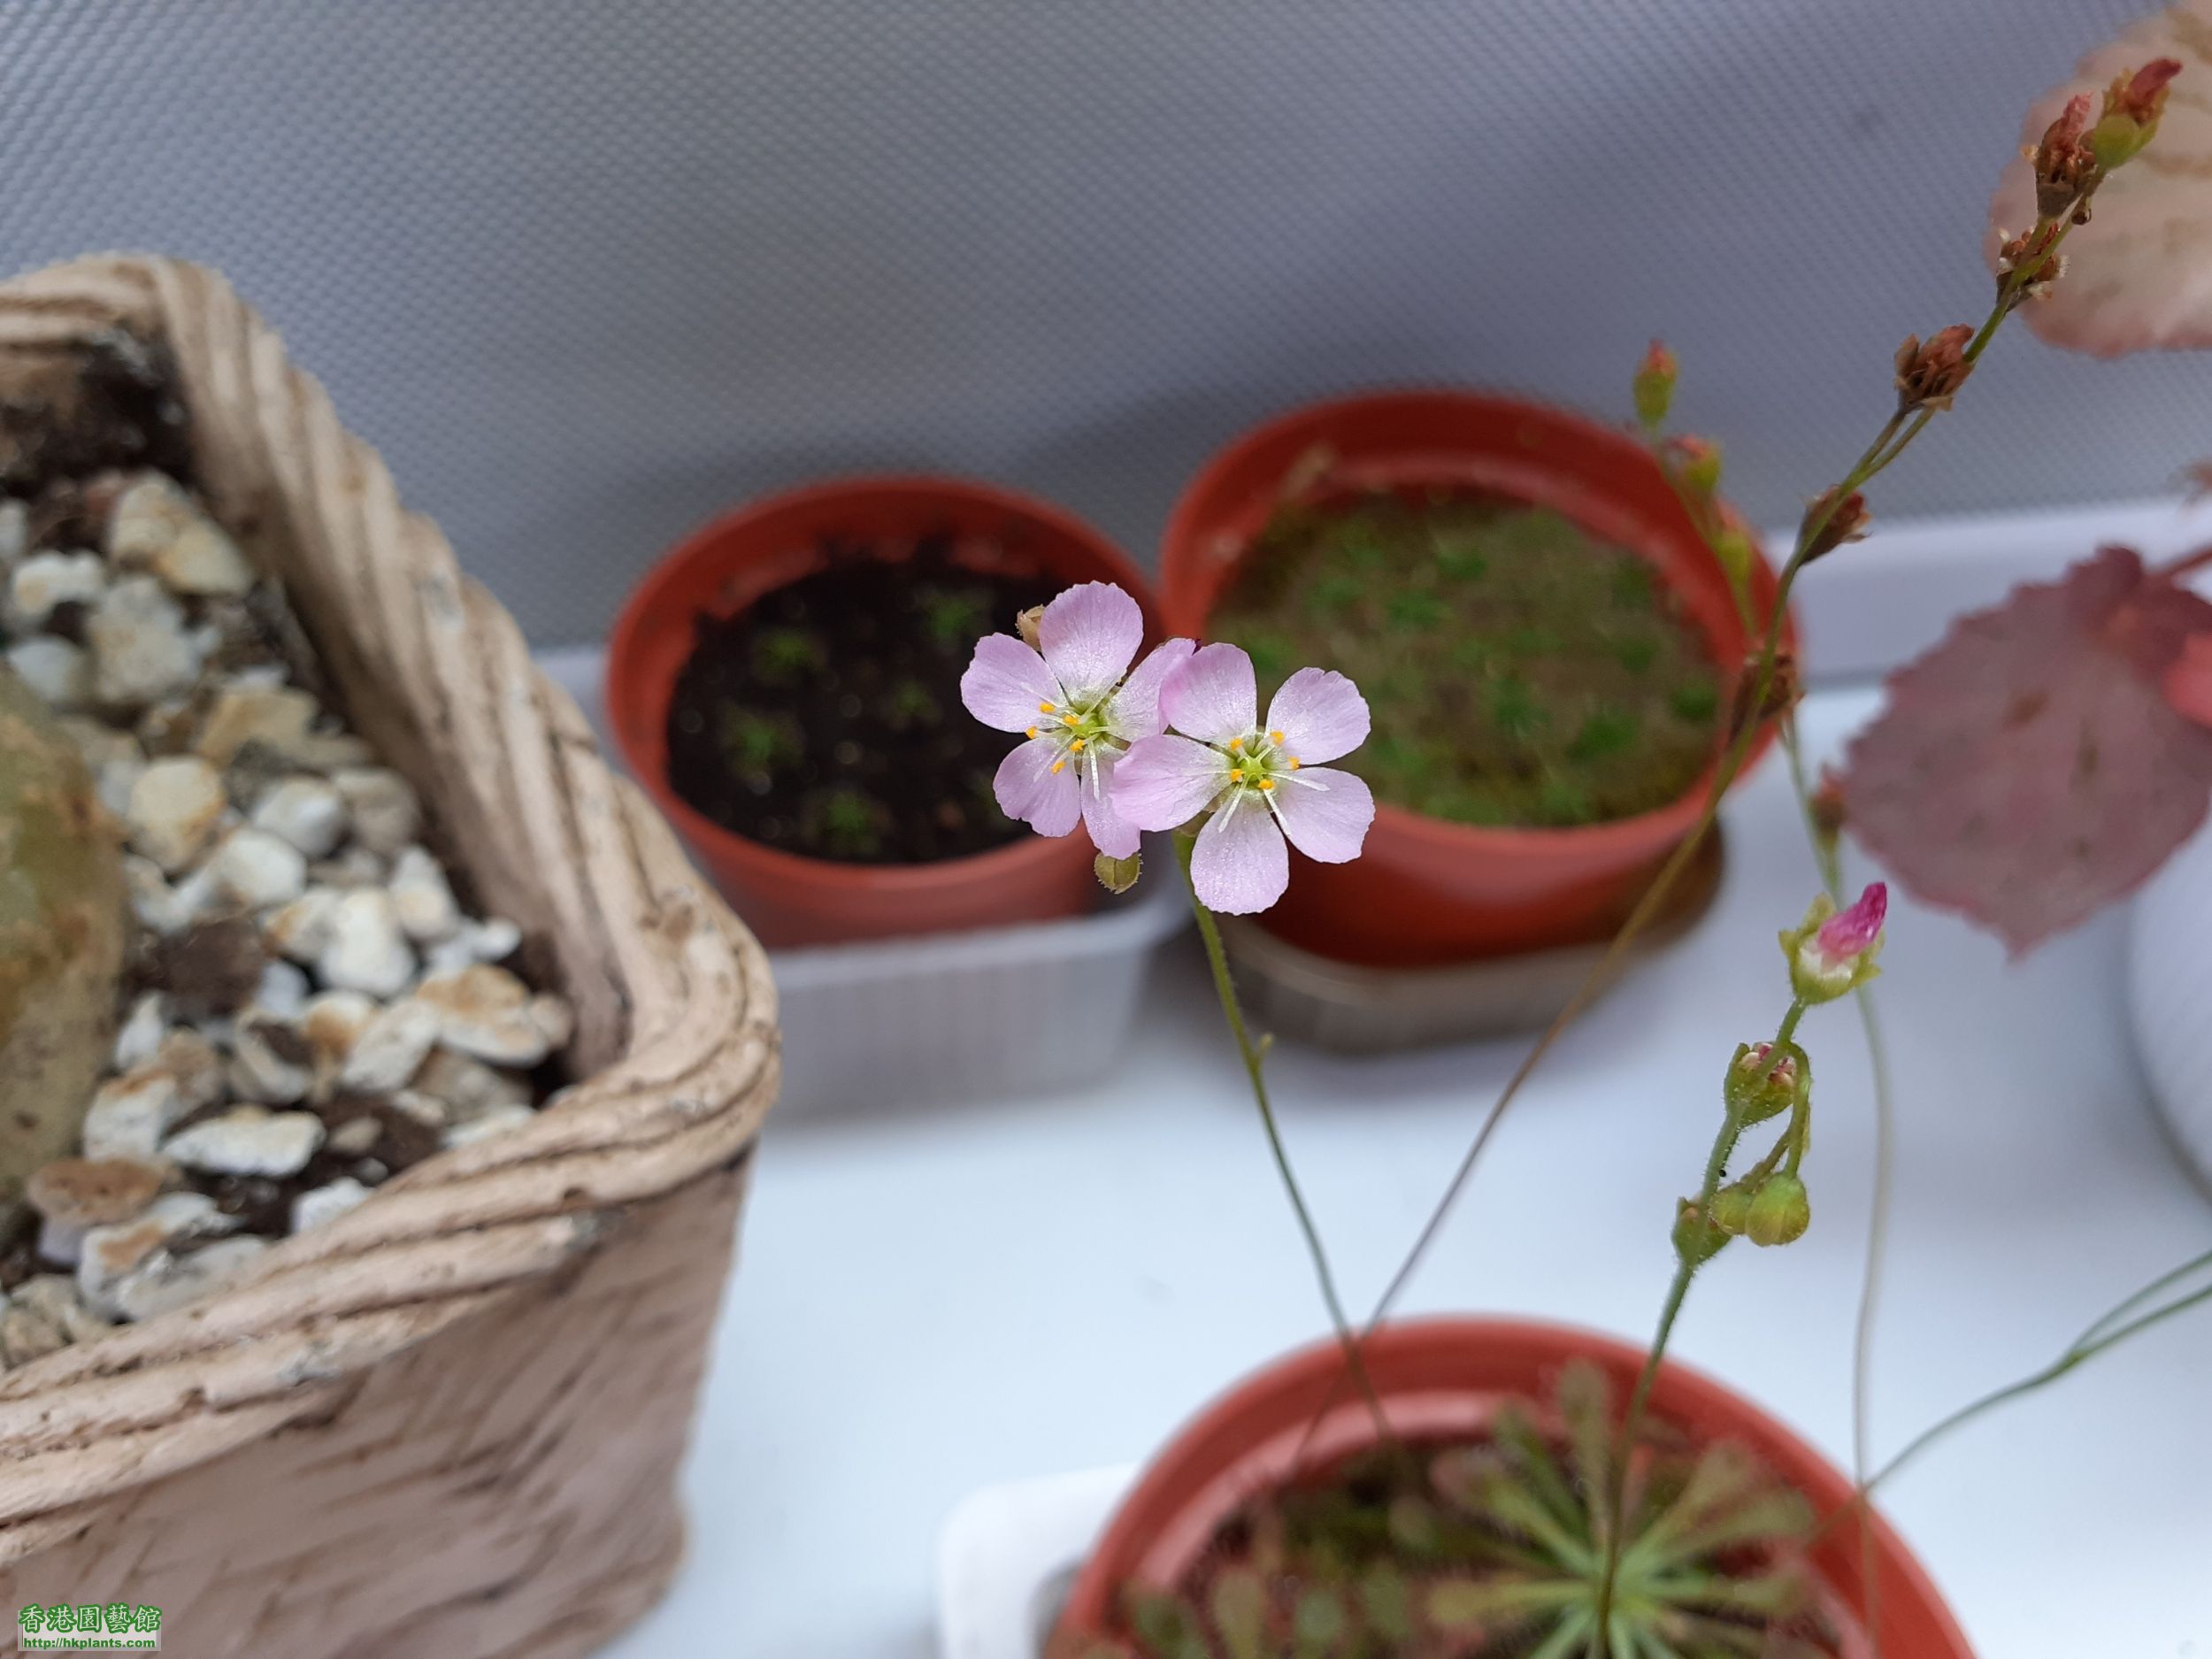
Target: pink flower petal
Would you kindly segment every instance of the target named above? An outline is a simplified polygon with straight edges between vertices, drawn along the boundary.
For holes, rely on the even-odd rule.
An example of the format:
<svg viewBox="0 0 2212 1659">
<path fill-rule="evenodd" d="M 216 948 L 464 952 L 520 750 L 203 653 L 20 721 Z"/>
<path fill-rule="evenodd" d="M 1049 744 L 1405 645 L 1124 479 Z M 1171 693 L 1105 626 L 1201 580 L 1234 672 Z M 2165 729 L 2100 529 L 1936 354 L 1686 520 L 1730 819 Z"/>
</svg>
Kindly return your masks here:
<svg viewBox="0 0 2212 1659">
<path fill-rule="evenodd" d="M 1283 749 L 1307 764 L 1333 760 L 1358 747 L 1370 733 L 1370 709 L 1353 681 L 1336 672 L 1307 666 L 1292 674 L 1274 695 L 1268 712 L 1268 729 L 1283 732 Z"/>
<path fill-rule="evenodd" d="M 1119 681 L 1135 657 L 1143 634 L 1142 614 L 1137 602 L 1116 585 L 1094 581 L 1065 589 L 1045 606 L 1039 626 L 1040 644 L 1044 661 L 1074 700 L 1086 703 Z"/>
<path fill-rule="evenodd" d="M 1243 795 L 1210 818 L 1196 838 L 1191 865 L 1193 886 L 1199 901 L 1210 910 L 1223 914 L 1248 914 L 1264 910 L 1281 897 L 1288 883 L 1287 853 L 1282 833 L 1266 810 Z"/>
<path fill-rule="evenodd" d="M 1323 863 L 1344 864 L 1358 856 L 1376 811 L 1371 792 L 1364 780 L 1349 772 L 1324 766 L 1279 775 L 1269 800 L 1292 844 L 1308 856 Z"/>
<path fill-rule="evenodd" d="M 1254 732 L 1256 720 L 1256 686 L 1251 661 L 1243 650 L 1233 644 L 1219 642 L 1198 648 L 1187 662 L 1170 673 L 1161 691 L 1161 710 L 1167 726 L 1208 742 L 1225 743 Z"/>
<path fill-rule="evenodd" d="M 1113 806 L 1118 815 L 1140 830 L 1163 831 L 1177 827 L 1204 809 L 1228 783 L 1229 761 L 1220 751 L 1177 735 L 1159 735 L 1139 740 L 1120 757 L 1112 772 Z"/>
<path fill-rule="evenodd" d="M 1017 747 L 999 766 L 993 783 L 1000 808 L 1010 818 L 1028 823 L 1037 833 L 1054 838 L 1072 832 L 1080 818 L 1080 787 L 1076 766 L 1071 763 L 1056 773 L 1051 767 L 1064 757 L 1056 743 L 1041 736 Z"/>
<path fill-rule="evenodd" d="M 969 712 L 984 724 L 1002 731 L 1018 732 L 1040 722 L 1040 703 L 1061 703 L 1063 691 L 1037 652 L 1012 634 L 992 634 L 979 640 L 971 663 L 961 679 L 961 697 Z"/>
<path fill-rule="evenodd" d="M 1110 725 L 1115 734 L 1129 741 L 1159 733 L 1164 729 L 1159 708 L 1161 689 L 1169 675 L 1188 660 L 1195 649 L 1194 641 L 1179 638 L 1168 641 L 1155 649 L 1133 670 L 1111 704 Z"/>
<path fill-rule="evenodd" d="M 1876 941 L 1883 927 L 1886 908 L 1886 886 L 1878 881 L 1865 887 L 1859 900 L 1823 924 L 1816 936 L 1816 947 L 1824 960 L 1832 964 L 1841 964 L 1859 956 Z"/>
<path fill-rule="evenodd" d="M 1081 815 L 1091 841 L 1099 851 L 1118 859 L 1136 855 L 1140 847 L 1140 831 L 1121 816 L 1116 807 L 1113 791 L 1114 778 L 1120 757 L 1104 749 L 1094 751 L 1087 768 L 1081 792 Z"/>
</svg>

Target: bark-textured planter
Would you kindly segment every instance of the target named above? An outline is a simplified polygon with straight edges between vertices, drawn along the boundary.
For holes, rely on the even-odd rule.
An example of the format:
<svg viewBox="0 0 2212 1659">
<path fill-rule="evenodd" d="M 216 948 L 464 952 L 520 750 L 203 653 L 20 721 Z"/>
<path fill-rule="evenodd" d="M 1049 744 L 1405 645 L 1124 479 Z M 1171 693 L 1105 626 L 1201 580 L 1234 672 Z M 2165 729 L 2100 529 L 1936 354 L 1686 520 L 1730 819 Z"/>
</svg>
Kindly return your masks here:
<svg viewBox="0 0 2212 1659">
<path fill-rule="evenodd" d="M 1232 1387 L 1176 1433 L 1125 1497 L 1073 1585 L 1055 1635 L 1054 1651 L 1080 1655 L 1087 1639 L 1115 1634 L 1118 1598 L 1123 1585 L 1171 1589 L 1197 1559 L 1224 1518 L 1255 1494 L 1279 1484 L 1301 1461 L 1324 1463 L 1375 1443 L 1371 1417 L 1346 1378 L 1340 1348 L 1328 1340 L 1277 1361 Z M 1412 1437 L 1479 1436 L 1503 1400 L 1544 1396 L 1569 1362 L 1586 1358 L 1603 1369 L 1618 1401 L 1626 1399 L 1644 1360 L 1643 1351 L 1598 1334 L 1527 1321 L 1440 1317 L 1386 1325 L 1363 1344 L 1366 1365 L 1395 1429 Z M 1678 1425 L 1699 1441 L 1730 1440 L 1745 1447 L 1824 1515 L 1851 1501 L 1853 1483 L 1785 1426 L 1717 1383 L 1678 1363 L 1663 1367 L 1649 1402 L 1655 1418 Z M 1924 1570 L 1886 1522 L 1870 1518 L 1881 1632 L 1879 1652 L 1888 1659 L 1972 1659 L 1971 1648 Z M 1809 1554 L 1853 1659 L 1871 1652 L 1853 1615 L 1866 1603 L 1860 1527 L 1846 1520 L 1818 1539 Z M 1327 1412 L 1308 1443 L 1309 1425 Z"/>
<path fill-rule="evenodd" d="M 533 972 L 572 998 L 579 1018 L 568 1088 L 530 1125 L 409 1169 L 347 1216 L 275 1247 L 242 1284 L 211 1300 L 53 1355 L 0 1379 L 0 1605 L 125 1599 L 161 1608 L 166 1654 L 316 1659 L 411 1653 L 452 1659 L 582 1655 L 658 1596 L 681 1551 L 674 1490 L 757 1133 L 778 1078 L 774 1001 L 763 954 L 688 866 L 665 823 L 602 758 L 573 703 L 536 672 L 512 619 L 459 572 L 436 526 L 403 509 L 377 455 L 342 428 L 322 388 L 288 364 L 280 343 L 212 273 L 157 257 L 98 257 L 0 286 L 0 392 L 14 376 L 44 374 L 80 341 L 119 327 L 171 354 L 189 419 L 196 482 L 214 512 L 288 593 L 356 727 L 418 787 L 443 843 L 488 906 L 521 924 Z"/>
<path fill-rule="evenodd" d="M 1101 533 L 1049 504 L 1012 491 L 953 478 L 887 476 L 832 480 L 756 501 L 710 523 L 672 549 L 632 593 L 610 640 L 605 691 L 610 725 L 625 759 L 751 928 L 771 947 L 803 946 L 972 929 L 1080 915 L 1096 902 L 1093 846 L 1081 831 L 1055 840 L 1025 834 L 1002 847 L 965 856 L 909 864 L 843 863 L 769 847 L 711 821 L 687 803 L 668 782 L 667 718 L 675 680 L 693 651 L 699 615 L 733 616 L 771 591 L 821 568 L 823 539 L 898 545 L 939 532 L 995 543 L 1008 567 L 1041 572 L 1062 586 L 1100 580 L 1120 585 L 1150 609 L 1142 576 Z M 995 631 L 1011 631 L 1012 617 L 992 618 Z"/>
<path fill-rule="evenodd" d="M 1678 595 L 1724 678 L 1735 677 L 1749 647 L 1722 570 L 1649 453 L 1632 438 L 1558 410 L 1463 391 L 1390 393 L 1309 406 L 1250 430 L 1211 459 L 1180 495 L 1163 537 L 1161 609 L 1169 633 L 1205 639 L 1210 617 L 1290 486 L 1314 476 L 1324 455 L 1329 490 L 1458 488 L 1557 511 L 1597 539 L 1641 555 Z M 1342 960 L 1387 966 L 1455 962 L 1599 939 L 1611 933 L 1664 859 L 1697 820 L 1710 772 L 1669 805 L 1630 818 L 1565 828 L 1474 828 L 1382 803 L 1358 860 L 1323 865 L 1294 854 L 1290 901 L 1270 914 L 1267 926 L 1296 946 Z M 1774 575 L 1763 561 L 1755 564 L 1752 596 L 1763 615 L 1774 601 Z M 1770 727 L 1759 737 L 1754 760 L 1771 738 Z"/>
</svg>

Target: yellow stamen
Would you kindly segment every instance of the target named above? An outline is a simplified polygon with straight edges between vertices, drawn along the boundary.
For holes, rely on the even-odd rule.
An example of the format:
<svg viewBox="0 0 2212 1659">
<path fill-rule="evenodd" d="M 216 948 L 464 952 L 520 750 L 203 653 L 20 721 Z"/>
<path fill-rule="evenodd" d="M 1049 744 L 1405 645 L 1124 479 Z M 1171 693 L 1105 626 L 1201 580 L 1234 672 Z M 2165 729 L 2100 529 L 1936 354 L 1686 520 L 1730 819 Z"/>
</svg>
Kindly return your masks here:
<svg viewBox="0 0 2212 1659">
<path fill-rule="evenodd" d="M 1268 734 L 1271 742 L 1279 746 L 1285 741 L 1285 733 L 1279 730 L 1271 730 Z"/>
<path fill-rule="evenodd" d="M 1289 756 L 1286 759 L 1289 769 L 1294 771 L 1300 769 L 1302 763 L 1297 757 Z"/>
<path fill-rule="evenodd" d="M 1039 703 L 1038 709 L 1041 713 L 1049 714 L 1055 712 L 1055 705 L 1047 701 Z"/>
<path fill-rule="evenodd" d="M 1077 714 L 1069 713 L 1062 716 L 1064 725 L 1071 728 L 1080 724 L 1080 718 Z"/>
<path fill-rule="evenodd" d="M 1039 735 L 1040 728 L 1034 724 L 1026 728 L 1025 734 L 1028 738 L 1034 739 Z"/>
<path fill-rule="evenodd" d="M 1229 745 L 1230 751 L 1233 753 L 1241 753 L 1244 744 L 1244 740 L 1240 737 L 1232 740 Z"/>
<path fill-rule="evenodd" d="M 1086 741 L 1078 737 L 1071 744 L 1071 752 L 1079 753 L 1085 749 Z"/>
<path fill-rule="evenodd" d="M 1066 758 L 1063 757 L 1055 761 L 1048 769 L 1052 774 L 1056 775 L 1064 771 L 1067 764 Z"/>
<path fill-rule="evenodd" d="M 1272 779 L 1262 778 L 1258 783 L 1258 787 L 1263 791 L 1271 791 L 1276 786 Z"/>
<path fill-rule="evenodd" d="M 1235 767 L 1231 769 L 1229 776 L 1233 782 L 1243 782 L 1245 774 L 1242 767 Z"/>
</svg>

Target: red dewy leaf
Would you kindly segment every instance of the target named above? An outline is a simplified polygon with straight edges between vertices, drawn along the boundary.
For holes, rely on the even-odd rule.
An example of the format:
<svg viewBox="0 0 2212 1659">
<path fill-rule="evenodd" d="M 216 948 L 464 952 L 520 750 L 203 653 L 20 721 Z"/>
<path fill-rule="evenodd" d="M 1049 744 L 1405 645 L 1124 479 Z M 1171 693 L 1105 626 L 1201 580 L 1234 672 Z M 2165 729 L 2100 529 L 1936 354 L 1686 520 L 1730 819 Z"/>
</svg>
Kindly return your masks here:
<svg viewBox="0 0 2212 1659">
<path fill-rule="evenodd" d="M 2162 680 L 2162 690 L 2167 701 L 2178 712 L 2202 726 L 2212 726 L 2212 634 L 2195 634 L 2185 640 L 2181 652 L 2165 672 Z"/>
<path fill-rule="evenodd" d="M 2028 303 L 2020 314 L 2038 335 L 2052 344 L 2104 357 L 2148 349 L 2212 346 L 2212 0 L 2186 0 L 2138 22 L 2083 58 L 2070 79 L 2031 108 L 2023 128 L 2023 142 L 2033 146 L 2073 96 L 2087 94 L 2099 109 L 2116 78 L 2131 70 L 2165 85 L 2159 59 L 2178 60 L 2182 66 L 2159 119 L 2156 137 L 2140 155 L 2113 171 L 2096 191 L 2091 222 L 2071 232 L 2063 246 L 2066 271 L 2046 297 Z M 1993 266 L 2004 238 L 2031 230 L 2038 214 L 2033 169 L 2016 160 L 2007 165 L 1992 204 L 1985 251 Z"/>
<path fill-rule="evenodd" d="M 2192 637 L 2212 633 L 2212 604 L 2146 568 L 2133 551 L 2108 547 L 2051 584 L 2024 585 L 1998 607 L 1961 618 L 1934 649 L 1890 678 L 1886 710 L 1851 746 L 1844 790 L 1849 828 L 1918 899 L 1963 913 L 2001 935 L 2016 954 L 2081 920 L 2147 879 L 2204 818 L 2212 787 L 2212 732 L 2179 713 L 2162 690 Z"/>
</svg>

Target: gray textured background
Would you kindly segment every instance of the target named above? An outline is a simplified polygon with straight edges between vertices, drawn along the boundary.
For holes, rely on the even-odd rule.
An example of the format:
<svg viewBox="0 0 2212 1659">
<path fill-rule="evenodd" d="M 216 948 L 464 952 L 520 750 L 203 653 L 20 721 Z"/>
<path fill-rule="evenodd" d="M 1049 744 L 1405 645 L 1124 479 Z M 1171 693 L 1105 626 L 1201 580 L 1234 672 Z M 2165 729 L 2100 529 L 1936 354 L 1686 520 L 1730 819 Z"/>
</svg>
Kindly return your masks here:
<svg viewBox="0 0 2212 1659">
<path fill-rule="evenodd" d="M 480 573 L 546 643 L 595 637 L 657 549 L 723 504 L 812 474 L 879 465 L 953 469 L 1015 481 L 1090 515 L 1145 558 L 1176 488 L 1210 449 L 1254 418 L 1312 394 L 1386 381 L 1462 380 L 1522 388 L 1616 416 L 1642 342 L 1663 332 L 1686 361 L 1685 414 L 1727 442 L 1734 493 L 1764 522 L 1849 460 L 1884 410 L 1890 352 L 1901 334 L 1981 314 L 1987 287 L 1976 255 L 1986 197 L 2029 100 L 2142 7 L 2124 0 L 470 0 L 464 4 L 113 3 L 0 6 L 0 150 L 9 160 L 0 262 L 15 268 L 98 248 L 153 248 L 219 264 L 265 309 Z M 2022 335 L 1995 354 L 1968 403 L 1885 484 L 1880 508 L 1916 513 L 2152 493 L 2212 447 L 2212 364 L 2187 357 L 2093 365 Z"/>
</svg>

